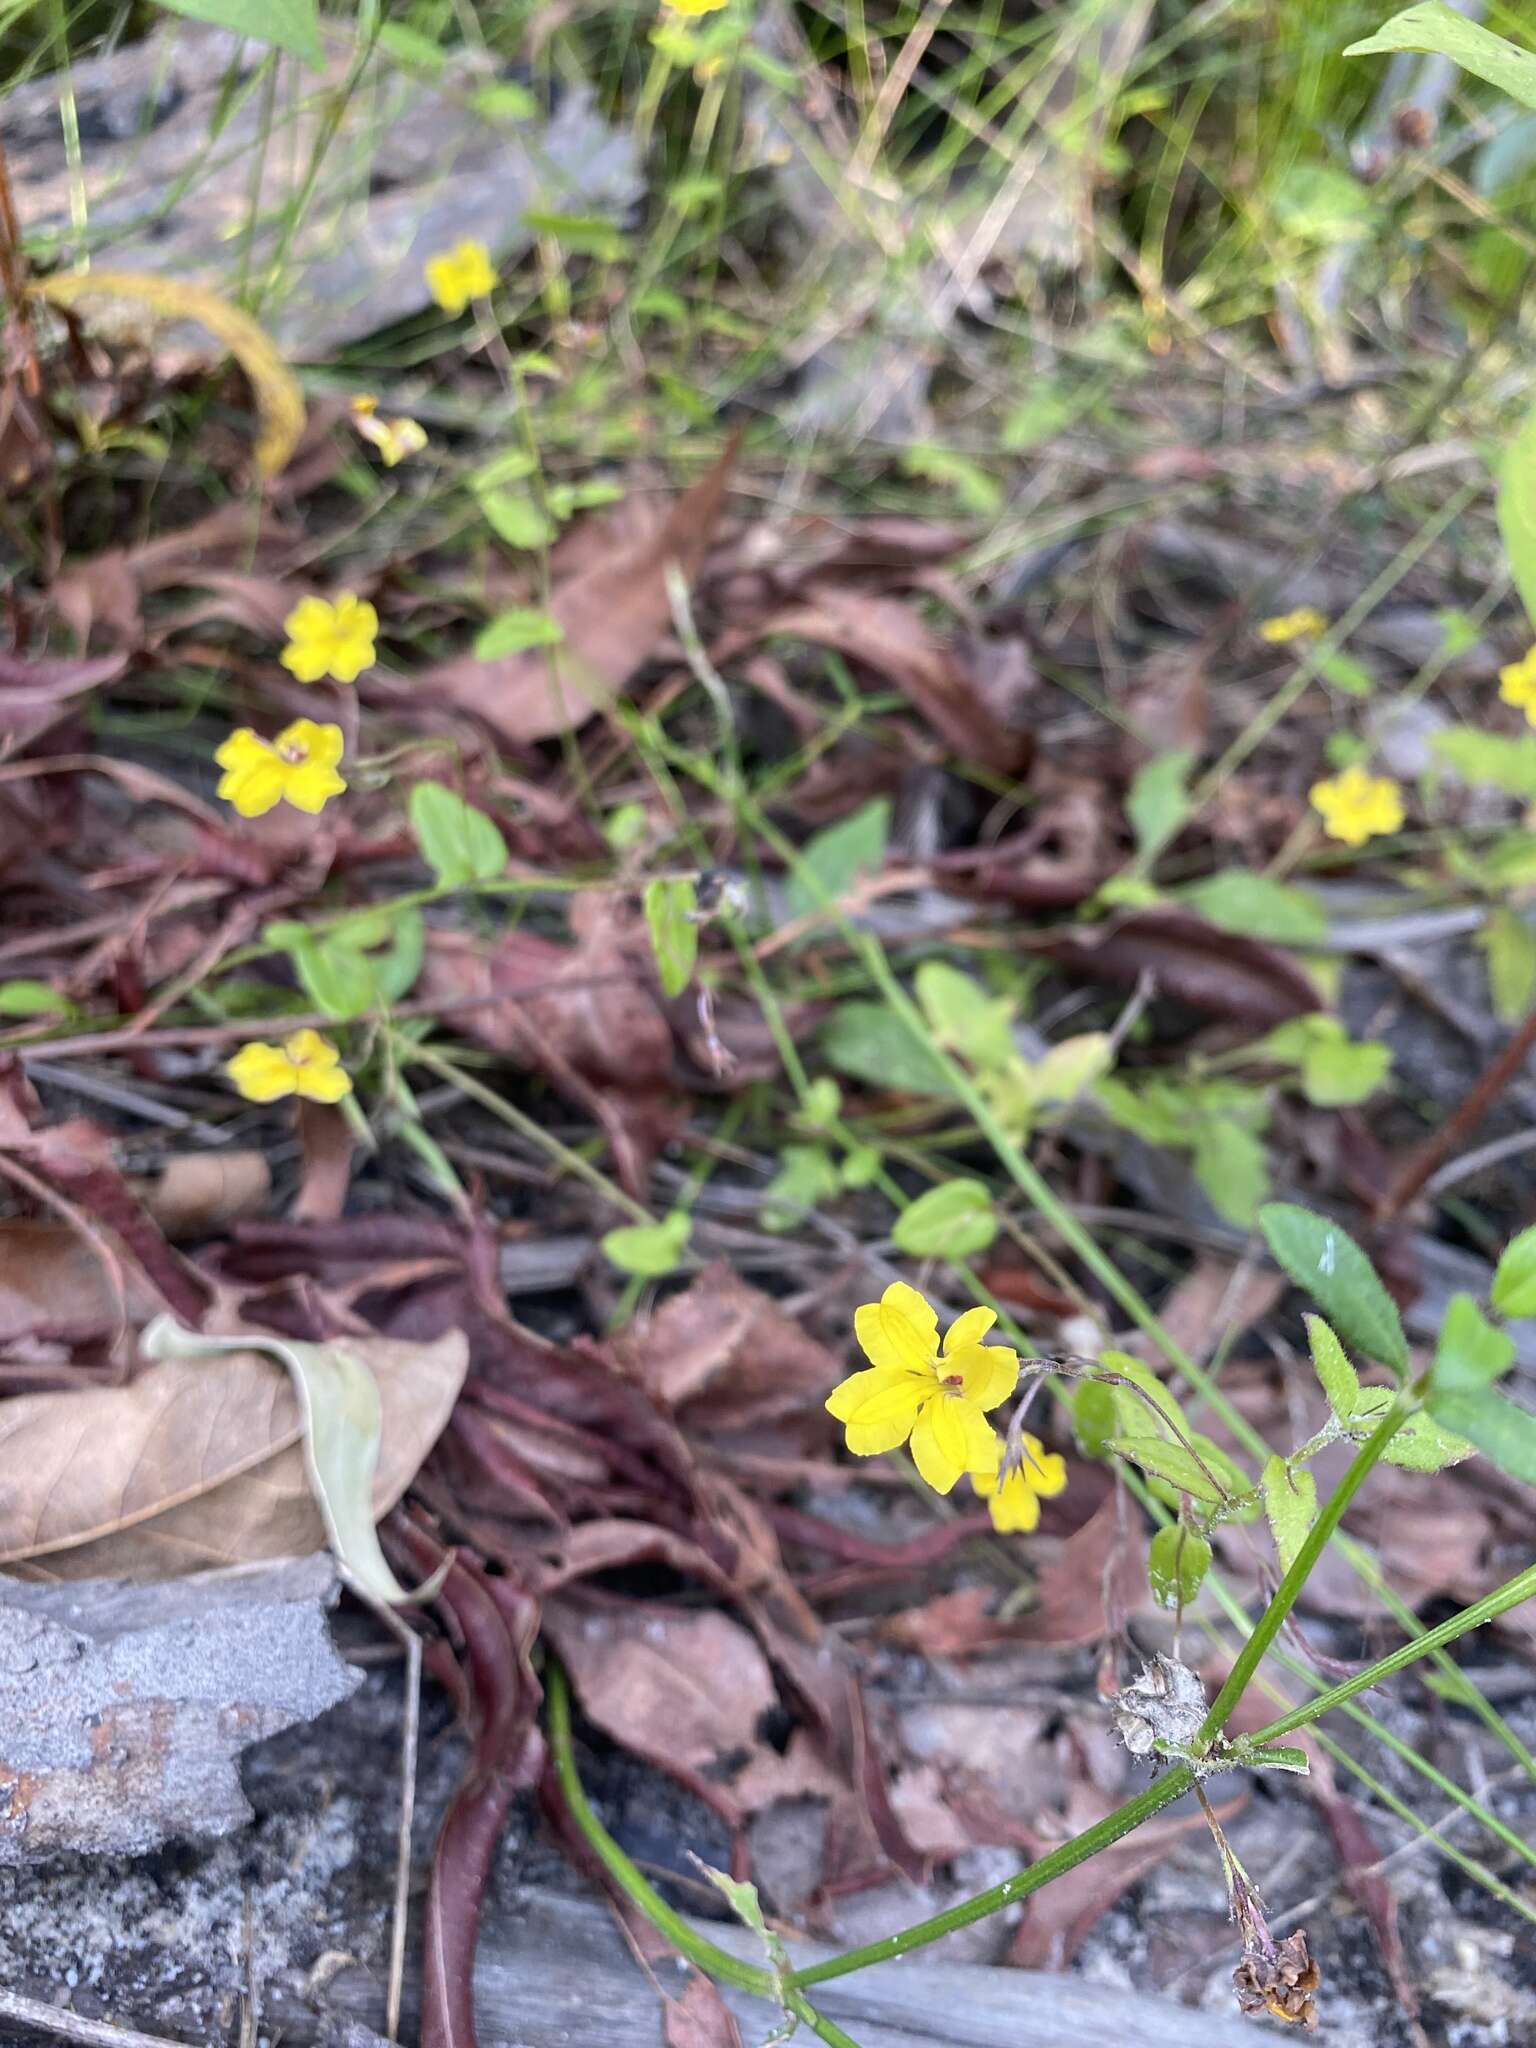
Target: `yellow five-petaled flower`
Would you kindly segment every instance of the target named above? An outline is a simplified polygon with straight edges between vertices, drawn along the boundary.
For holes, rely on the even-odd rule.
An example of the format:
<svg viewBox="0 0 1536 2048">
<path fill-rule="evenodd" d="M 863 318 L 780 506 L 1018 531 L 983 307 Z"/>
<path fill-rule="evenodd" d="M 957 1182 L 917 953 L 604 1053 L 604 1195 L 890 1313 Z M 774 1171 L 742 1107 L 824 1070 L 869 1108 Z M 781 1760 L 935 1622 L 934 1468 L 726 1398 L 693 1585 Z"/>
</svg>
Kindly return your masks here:
<svg viewBox="0 0 1536 2048">
<path fill-rule="evenodd" d="M 1521 660 L 1501 667 L 1499 671 L 1500 697 L 1506 703 L 1522 708 L 1529 723 L 1536 727 L 1536 647 L 1532 647 Z"/>
<path fill-rule="evenodd" d="M 1001 1533 L 1027 1533 L 1035 1529 L 1040 1519 L 1040 1500 L 1060 1494 L 1067 1483 L 1065 1460 L 1057 1453 L 1047 1453 L 1039 1439 L 1027 1433 L 1022 1438 L 1021 1457 L 1017 1463 L 1006 1457 L 1000 1476 L 984 1473 L 973 1475 L 974 1491 L 986 1498 L 993 1525 Z"/>
<path fill-rule="evenodd" d="M 1309 792 L 1309 800 L 1322 818 L 1326 835 L 1352 847 L 1360 847 L 1372 837 L 1396 832 L 1403 825 L 1405 814 L 1399 785 L 1390 778 L 1371 776 L 1357 763 L 1335 777 L 1314 783 Z"/>
<path fill-rule="evenodd" d="M 488 295 L 494 288 L 496 277 L 486 245 L 477 240 L 463 239 L 451 249 L 429 259 L 425 265 L 425 278 L 433 299 L 440 308 L 452 316 L 461 315 L 472 299 Z"/>
<path fill-rule="evenodd" d="M 1270 617 L 1260 622 L 1257 630 L 1260 638 L 1269 644 L 1286 644 L 1294 641 L 1316 639 L 1327 629 L 1328 621 L 1324 615 L 1312 607 L 1301 607 L 1287 614 Z"/>
<path fill-rule="evenodd" d="M 375 638 L 379 624 L 374 605 L 344 590 L 333 603 L 317 596 L 303 598 L 283 621 L 288 640 L 279 660 L 299 682 L 310 684 L 328 676 L 339 682 L 351 683 L 375 662 Z"/>
<path fill-rule="evenodd" d="M 248 1043 L 226 1063 L 226 1071 L 239 1093 L 249 1101 L 266 1104 L 293 1095 L 321 1103 L 335 1103 L 352 1091 L 352 1080 L 341 1066 L 338 1049 L 314 1029 L 305 1027 L 288 1036 L 280 1046 L 260 1041 Z"/>
<path fill-rule="evenodd" d="M 986 1413 L 1010 1397 L 1018 1378 L 1018 1358 L 1011 1348 L 984 1345 L 982 1341 L 996 1319 L 994 1311 L 981 1306 L 964 1313 L 950 1327 L 940 1346 L 936 1312 L 919 1292 L 903 1282 L 893 1282 L 878 1303 L 862 1305 L 855 1313 L 855 1333 L 871 1367 L 845 1379 L 826 1401 L 826 1408 L 845 1425 L 848 1450 L 861 1457 L 890 1451 L 908 1442 L 919 1473 L 936 1491 L 946 1495 L 965 1472 L 996 1480 L 1000 1459 L 999 1441 Z"/>
<path fill-rule="evenodd" d="M 351 409 L 354 425 L 359 435 L 377 449 L 386 467 L 392 468 L 407 457 L 420 452 L 427 447 L 428 437 L 420 423 L 409 417 L 386 418 L 379 414 L 377 398 L 360 393 L 351 400 Z"/>
<path fill-rule="evenodd" d="M 340 727 L 302 719 L 288 726 L 270 744 L 248 728 L 236 729 L 215 753 L 215 762 L 225 771 L 218 785 L 217 796 L 230 802 L 241 817 L 260 817 L 284 800 L 310 815 L 319 813 L 328 799 L 348 786 L 337 770 L 345 745 Z"/>
</svg>

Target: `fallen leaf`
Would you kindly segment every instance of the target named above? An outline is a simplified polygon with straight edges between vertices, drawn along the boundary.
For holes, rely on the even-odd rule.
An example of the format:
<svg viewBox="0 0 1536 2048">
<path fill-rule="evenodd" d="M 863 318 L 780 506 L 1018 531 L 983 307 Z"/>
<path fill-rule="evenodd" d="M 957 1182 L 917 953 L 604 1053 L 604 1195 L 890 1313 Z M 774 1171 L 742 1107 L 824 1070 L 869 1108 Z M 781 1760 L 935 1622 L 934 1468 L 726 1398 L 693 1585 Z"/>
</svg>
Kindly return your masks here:
<svg viewBox="0 0 1536 2048">
<path fill-rule="evenodd" d="M 302 1164 L 299 1190 L 291 1211 L 296 1222 L 332 1222 L 343 1213 L 358 1142 L 345 1116 L 331 1105 L 300 1101 L 298 1105 L 298 1133 Z"/>
<path fill-rule="evenodd" d="M 126 1386 L 18 1396 L 0 1406 L 0 1563 L 31 1578 L 79 1578 L 102 1574 L 135 1580 L 174 1576 L 200 1568 L 311 1552 L 326 1543 L 326 1528 L 306 1478 L 299 1399 L 283 1366 L 249 1349 L 197 1364 L 180 1358 L 151 1366 Z M 447 1421 L 464 1376 L 467 1355 L 463 1336 L 452 1332 L 427 1345 L 377 1337 L 347 1338 L 348 1349 L 366 1365 L 377 1386 L 383 1419 L 372 1510 L 380 1516 L 399 1499 Z"/>
<path fill-rule="evenodd" d="M 0 1345 L 42 1333 L 65 1336 L 81 1343 L 93 1336 L 105 1337 L 123 1324 L 147 1321 L 160 1307 L 160 1301 L 131 1263 L 117 1267 L 125 1285 L 122 1295 L 115 1292 L 99 1251 L 68 1225 L 49 1221 L 9 1218 L 0 1223 Z"/>
<path fill-rule="evenodd" d="M 438 696 L 481 717 L 503 740 L 520 747 L 579 728 L 591 715 L 613 703 L 668 629 L 671 613 L 666 577 L 671 564 L 689 581 L 696 574 L 716 524 L 740 439 L 738 434 L 706 476 L 682 496 L 653 528 L 639 539 L 608 553 L 555 588 L 548 609 L 564 634 L 560 644 L 487 661 L 465 654 L 433 667 L 416 680 L 417 692 Z"/>
<path fill-rule="evenodd" d="M 66 714 L 77 699 L 120 675 L 126 666 L 126 654 L 28 659 L 13 653 L 0 653 L 0 758 L 31 743 Z"/>
<path fill-rule="evenodd" d="M 244 1217 L 260 1214 L 265 1210 L 271 1189 L 270 1169 L 264 1154 L 253 1149 L 175 1153 L 166 1158 L 154 1180 L 133 1185 L 150 1217 L 172 1242 L 203 1236 Z"/>
<path fill-rule="evenodd" d="M 1177 1345 L 1203 1361 L 1224 1341 L 1227 1349 L 1273 1309 L 1287 1288 L 1286 1278 L 1266 1265 L 1251 1261 L 1241 1272 L 1231 1261 L 1212 1254 L 1200 1256 L 1159 1307 L 1159 1320 Z"/>
<path fill-rule="evenodd" d="M 696 1969 L 691 1975 L 681 1998 L 664 1997 L 663 2006 L 663 2032 L 666 2048 L 741 2048 L 741 2035 L 736 2021 L 714 1984 Z"/>
<path fill-rule="evenodd" d="M 1288 954 L 1266 942 L 1225 932 L 1186 912 L 1154 910 L 1118 918 L 1097 927 L 1082 927 L 1049 935 L 1040 947 L 1049 957 L 1092 978 L 1134 986 L 1145 974 L 1153 977 L 1158 993 L 1203 1011 L 1262 1031 L 1323 1006 L 1316 985 Z"/>
<path fill-rule="evenodd" d="M 1146 1568 L 1148 1542 L 1139 1514 L 1127 1508 L 1121 1490 L 1113 1485 L 1088 1519 L 1061 1543 L 1058 1553 L 1040 1567 L 1036 1584 L 1036 1605 L 1010 1630 L 1010 1641 L 1062 1648 L 1092 1643 L 1119 1633 L 1130 1616 L 1146 1608 L 1150 1599 Z"/>
<path fill-rule="evenodd" d="M 166 1840 L 222 1836 L 251 1819 L 236 1760 L 247 1746 L 324 1712 L 355 1691 L 362 1678 L 336 1655 L 326 1623 L 338 1584 L 329 1558 L 309 1556 L 268 1566 L 199 1574 L 171 1584 L 132 1590 L 115 1581 L 79 1581 L 66 1588 L 0 1583 L 0 1864 L 27 1865 L 68 1851 L 93 1856 L 141 1855 Z"/>
</svg>

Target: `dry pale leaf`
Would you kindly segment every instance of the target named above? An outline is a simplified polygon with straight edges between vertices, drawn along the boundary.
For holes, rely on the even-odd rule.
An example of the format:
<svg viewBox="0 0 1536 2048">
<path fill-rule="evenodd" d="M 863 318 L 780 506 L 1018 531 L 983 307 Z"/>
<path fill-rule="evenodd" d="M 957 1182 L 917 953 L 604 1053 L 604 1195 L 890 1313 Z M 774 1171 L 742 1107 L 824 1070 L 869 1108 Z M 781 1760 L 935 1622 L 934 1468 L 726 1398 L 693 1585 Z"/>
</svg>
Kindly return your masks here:
<svg viewBox="0 0 1536 2048">
<path fill-rule="evenodd" d="M 29 1578 L 166 1578 L 209 1567 L 312 1552 L 326 1545 L 327 1531 L 306 1475 L 299 1400 L 284 1366 L 251 1350 L 197 1362 L 175 1359 L 151 1366 L 127 1386 L 21 1396 L 0 1404 L 0 1563 Z M 376 1337 L 348 1338 L 348 1349 L 367 1365 L 379 1392 L 383 1426 L 371 1501 L 378 1516 L 398 1501 L 446 1423 L 467 1370 L 467 1341 L 455 1330 L 428 1344 Z"/>
</svg>

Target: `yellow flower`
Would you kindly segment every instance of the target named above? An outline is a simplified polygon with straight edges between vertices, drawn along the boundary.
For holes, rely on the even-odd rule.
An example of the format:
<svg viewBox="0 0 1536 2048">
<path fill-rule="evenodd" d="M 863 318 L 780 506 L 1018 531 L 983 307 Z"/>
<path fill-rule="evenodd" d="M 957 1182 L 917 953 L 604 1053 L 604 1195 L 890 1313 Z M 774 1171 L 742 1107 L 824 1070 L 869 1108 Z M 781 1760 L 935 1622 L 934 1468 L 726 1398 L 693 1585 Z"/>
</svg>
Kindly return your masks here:
<svg viewBox="0 0 1536 2048">
<path fill-rule="evenodd" d="M 427 445 L 428 437 L 418 421 L 408 417 L 385 418 L 378 415 L 378 399 L 368 395 L 357 395 L 350 401 L 354 424 L 360 435 L 378 450 L 386 467 L 393 467 L 408 456 L 422 451 Z"/>
<path fill-rule="evenodd" d="M 835 1389 L 824 1405 L 845 1426 L 848 1449 L 860 1457 L 890 1451 L 907 1442 L 922 1478 L 940 1494 L 948 1493 L 963 1473 L 996 1475 L 1000 1453 L 998 1439 L 985 1414 L 1012 1395 L 1018 1376 L 1018 1358 L 1012 1349 L 984 1346 L 982 1340 L 997 1318 L 991 1309 L 977 1306 L 953 1322 L 940 1347 L 936 1312 L 919 1292 L 899 1281 L 887 1287 L 879 1303 L 858 1307 L 854 1332 L 872 1367 L 851 1375 Z"/>
<path fill-rule="evenodd" d="M 461 315 L 472 299 L 489 295 L 497 281 L 486 245 L 474 239 L 463 239 L 453 248 L 429 259 L 425 265 L 425 278 L 436 305 L 452 316 Z"/>
<path fill-rule="evenodd" d="M 340 592 L 334 604 L 318 597 L 304 597 L 283 622 L 289 638 L 279 660 L 298 681 L 308 684 L 327 676 L 349 684 L 374 663 L 378 621 L 375 607 L 350 592 Z"/>
<path fill-rule="evenodd" d="M 343 736 L 339 726 L 300 719 L 286 728 L 270 744 L 248 728 L 237 729 L 217 750 L 214 761 L 224 770 L 216 795 L 230 802 L 241 817 L 260 817 L 284 799 L 303 812 L 317 815 L 330 797 L 345 790 L 347 782 L 335 771 L 343 753 Z"/>
<path fill-rule="evenodd" d="M 1403 825 L 1405 813 L 1399 785 L 1390 778 L 1371 777 L 1361 766 L 1355 764 L 1333 778 L 1315 783 L 1309 791 L 1310 802 L 1321 816 L 1328 836 L 1356 848 L 1374 836 L 1396 832 Z"/>
<path fill-rule="evenodd" d="M 661 0 L 665 10 L 686 17 L 697 17 L 720 9 L 728 4 L 728 0 Z"/>
<path fill-rule="evenodd" d="M 352 1091 L 352 1081 L 341 1065 L 338 1049 L 313 1028 L 304 1028 L 288 1036 L 280 1046 L 258 1041 L 246 1044 L 226 1065 L 226 1072 L 243 1098 L 256 1103 L 270 1103 L 294 1094 L 320 1103 L 335 1103 Z"/>
<path fill-rule="evenodd" d="M 1285 644 L 1296 640 L 1316 638 L 1326 631 L 1328 622 L 1325 616 L 1312 607 L 1301 607 L 1288 614 L 1274 616 L 1261 621 L 1257 629 L 1260 638 L 1271 644 Z"/>
<path fill-rule="evenodd" d="M 1536 647 L 1532 647 L 1520 661 L 1501 667 L 1499 671 L 1500 697 L 1503 702 L 1523 709 L 1529 723 L 1536 727 Z"/>
<path fill-rule="evenodd" d="M 1022 1438 L 1022 1454 L 1018 1465 L 1006 1460 L 1000 1475 L 984 1473 L 972 1474 L 976 1492 L 986 1498 L 993 1525 L 1000 1533 L 1028 1533 L 1037 1526 L 1040 1516 L 1039 1499 L 1057 1496 L 1066 1486 L 1065 1460 L 1058 1454 L 1046 1452 L 1040 1440 L 1027 1433 Z"/>
</svg>

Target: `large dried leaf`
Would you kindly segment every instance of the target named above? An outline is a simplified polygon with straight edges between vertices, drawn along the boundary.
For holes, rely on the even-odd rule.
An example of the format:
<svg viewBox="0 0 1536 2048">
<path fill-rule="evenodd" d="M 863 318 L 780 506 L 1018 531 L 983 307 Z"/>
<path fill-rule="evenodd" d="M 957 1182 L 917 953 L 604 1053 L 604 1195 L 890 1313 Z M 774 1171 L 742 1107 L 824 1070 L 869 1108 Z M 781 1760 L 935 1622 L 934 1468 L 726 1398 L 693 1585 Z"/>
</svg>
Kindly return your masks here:
<svg viewBox="0 0 1536 2048">
<path fill-rule="evenodd" d="M 306 1476 L 299 1402 L 287 1372 L 271 1358 L 243 1351 L 206 1363 L 173 1360 L 150 1367 L 126 1386 L 23 1396 L 0 1404 L 0 1563 L 36 1578 L 165 1578 L 208 1567 L 304 1553 L 324 1547 L 327 1531 Z M 462 1334 L 453 1331 L 428 1344 L 373 1337 L 346 1340 L 378 1384 L 383 1430 L 372 1499 L 379 1516 L 399 1499 L 448 1419 L 466 1370 L 467 1348 Z"/>
<path fill-rule="evenodd" d="M 417 691 L 442 697 L 482 718 L 502 738 L 519 747 L 576 729 L 601 708 L 613 703 L 665 633 L 671 615 L 666 573 L 672 564 L 688 579 L 697 572 L 717 522 L 737 444 L 734 440 L 708 474 L 677 501 L 661 521 L 629 544 L 611 550 L 555 589 L 549 609 L 564 633 L 561 643 L 489 661 L 466 654 L 442 663 L 418 679 Z"/>
<path fill-rule="evenodd" d="M 1096 979 L 1131 985 L 1150 973 L 1159 992 L 1206 1012 L 1264 1031 L 1322 1006 L 1317 987 L 1288 954 L 1265 942 L 1223 931 L 1186 912 L 1159 910 L 1136 913 L 1096 928 L 1081 928 L 1051 936 L 1044 948 L 1054 959 Z"/>
</svg>

